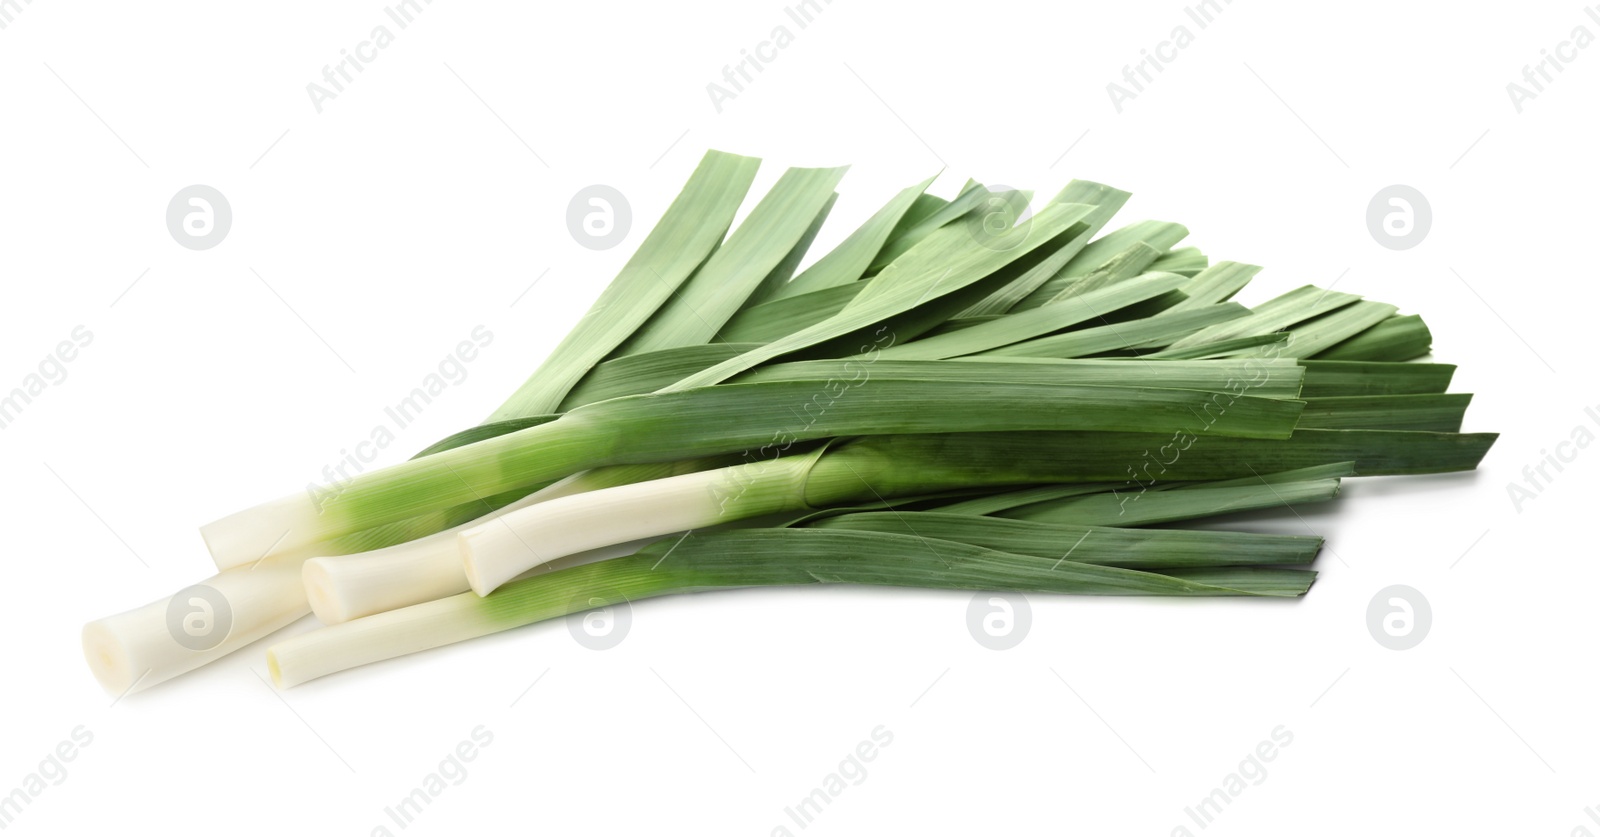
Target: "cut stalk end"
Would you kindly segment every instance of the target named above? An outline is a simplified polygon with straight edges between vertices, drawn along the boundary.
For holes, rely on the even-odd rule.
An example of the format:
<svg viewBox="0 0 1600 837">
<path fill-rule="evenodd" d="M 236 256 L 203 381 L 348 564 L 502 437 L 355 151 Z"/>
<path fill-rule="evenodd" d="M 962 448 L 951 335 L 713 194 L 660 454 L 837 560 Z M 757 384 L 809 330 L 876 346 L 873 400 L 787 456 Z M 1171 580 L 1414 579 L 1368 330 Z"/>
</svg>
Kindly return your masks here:
<svg viewBox="0 0 1600 837">
<path fill-rule="evenodd" d="M 135 678 L 127 650 L 115 631 L 106 624 L 107 620 L 99 620 L 85 625 L 82 632 L 82 645 L 86 661 L 93 675 L 109 695 L 120 695 L 127 693 L 134 686 Z"/>
<path fill-rule="evenodd" d="M 317 503 L 309 493 L 299 492 L 219 519 L 201 527 L 200 534 L 218 569 L 222 570 L 257 562 L 270 555 L 293 553 L 321 539 L 318 523 L 320 513 Z"/>
<path fill-rule="evenodd" d="M 303 559 L 273 557 L 249 566 L 224 571 L 201 582 L 132 610 L 90 622 L 83 628 L 82 643 L 86 661 L 92 673 L 110 693 L 121 695 L 150 688 L 229 654 L 304 616 L 309 610 L 300 576 Z"/>
<path fill-rule="evenodd" d="M 345 605 L 348 595 L 340 589 L 338 579 L 329 569 L 327 559 L 318 558 L 307 561 L 302 568 L 302 582 L 305 588 L 308 602 L 314 615 L 325 624 L 335 624 L 347 621 L 354 617 Z"/>
<path fill-rule="evenodd" d="M 480 551 L 473 546 L 473 539 L 485 540 L 483 533 L 467 532 L 458 536 L 457 541 L 463 567 L 470 589 L 480 597 L 489 595 L 493 590 L 510 577 L 498 578 L 500 574 L 490 575 L 477 557 Z"/>
<path fill-rule="evenodd" d="M 266 661 L 270 677 L 275 688 L 282 690 L 293 684 L 286 685 L 284 681 L 277 657 L 273 649 L 269 648 L 266 654 Z"/>
</svg>

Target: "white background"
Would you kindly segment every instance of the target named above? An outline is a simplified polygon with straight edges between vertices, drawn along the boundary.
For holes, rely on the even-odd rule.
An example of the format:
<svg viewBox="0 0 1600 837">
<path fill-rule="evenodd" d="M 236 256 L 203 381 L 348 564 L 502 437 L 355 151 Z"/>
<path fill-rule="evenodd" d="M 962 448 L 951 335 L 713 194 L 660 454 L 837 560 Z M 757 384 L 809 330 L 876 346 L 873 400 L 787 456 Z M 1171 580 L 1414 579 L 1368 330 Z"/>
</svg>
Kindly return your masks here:
<svg viewBox="0 0 1600 837">
<path fill-rule="evenodd" d="M 1492 14 L 1458 4 L 1231 4 L 1203 31 L 1174 3 L 874 4 L 837 0 L 802 31 L 774 3 L 520 4 L 434 2 L 318 114 L 305 87 L 386 19 L 380 4 L 17 3 L 0 37 L 1 390 L 16 386 L 79 324 L 94 341 L 0 436 L 6 532 L 3 794 L 81 724 L 94 738 L 6 833 L 368 833 L 411 790 L 479 724 L 494 740 L 406 832 L 768 834 L 838 763 L 880 724 L 894 740 L 807 830 L 817 834 L 1065 832 L 1167 835 L 1245 756 L 1282 724 L 1294 740 L 1206 831 L 1217 834 L 1570 833 L 1600 799 L 1594 706 L 1592 513 L 1600 451 L 1585 451 L 1519 512 L 1506 487 L 1573 431 L 1600 400 L 1593 377 L 1595 133 L 1600 48 L 1587 48 L 1519 115 L 1505 88 L 1581 24 L 1600 32 L 1578 3 L 1521 4 Z M 483 417 L 524 378 L 615 272 L 708 147 L 765 157 L 758 191 L 789 165 L 854 165 L 815 253 L 824 251 L 896 190 L 946 167 L 935 191 L 948 197 L 966 176 L 1051 193 L 1076 176 L 1134 191 L 1124 217 L 1181 220 L 1208 255 L 1266 265 L 1244 303 L 1311 282 L 1366 295 L 1427 316 L 1439 360 L 1461 364 L 1454 389 L 1477 393 L 1467 428 L 1505 433 L 1476 474 L 1353 481 L 1336 505 L 1229 520 L 1227 527 L 1327 535 L 1317 586 L 1299 603 L 1034 598 L 1032 631 L 1014 651 L 988 652 L 967 635 L 965 594 L 838 589 L 742 592 L 640 603 L 620 647 L 587 651 L 557 622 L 340 675 L 280 694 L 264 684 L 261 646 L 115 705 L 88 676 L 77 645 L 82 622 L 162 597 L 211 573 L 197 525 L 304 485 L 358 442 L 478 324 L 495 341 L 383 456 L 389 463 Z M 576 245 L 565 225 L 568 198 L 592 182 L 621 189 L 636 220 L 623 246 L 598 253 Z M 163 223 L 168 199 L 193 182 L 217 187 L 234 209 L 232 232 L 211 251 L 181 249 Z M 1373 593 L 1397 582 L 1422 590 L 1433 606 L 1432 632 L 1410 652 L 1380 648 L 1364 624 Z M 1365 223 L 1368 199 L 1394 182 L 1418 187 L 1433 206 L 1432 233 L 1404 253 L 1377 246 Z M 1105 87 L 1180 24 L 1196 37 L 1119 115 Z M 718 114 L 705 86 L 782 24 L 795 40 Z"/>
</svg>

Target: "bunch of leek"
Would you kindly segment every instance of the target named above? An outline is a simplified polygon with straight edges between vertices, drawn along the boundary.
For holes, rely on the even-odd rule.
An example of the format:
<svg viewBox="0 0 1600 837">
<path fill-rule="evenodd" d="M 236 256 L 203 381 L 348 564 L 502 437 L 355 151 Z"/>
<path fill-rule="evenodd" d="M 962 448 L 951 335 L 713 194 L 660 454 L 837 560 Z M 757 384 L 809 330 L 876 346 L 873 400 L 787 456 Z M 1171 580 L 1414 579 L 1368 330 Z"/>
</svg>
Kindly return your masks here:
<svg viewBox="0 0 1600 837">
<path fill-rule="evenodd" d="M 1496 437 L 1459 432 L 1469 396 L 1446 393 L 1453 366 L 1413 362 L 1432 348 L 1426 324 L 1385 304 L 1308 285 L 1250 308 L 1232 301 L 1260 269 L 1178 246 L 1188 231 L 1175 222 L 1141 221 L 1101 234 L 1129 193 L 1075 180 L 1023 224 L 1015 222 L 1028 193 L 994 193 L 971 181 L 950 201 L 925 193 L 932 179 L 900 191 L 828 253 L 798 270 L 833 205 L 844 169 L 789 169 L 734 228 L 758 161 L 711 151 L 618 276 L 534 374 L 485 421 L 391 467 L 362 474 L 329 495 L 291 494 L 201 528 L 220 573 L 204 582 L 232 611 L 229 635 L 200 650 L 168 633 L 168 599 L 86 625 L 84 650 L 100 682 L 116 693 L 147 687 L 220 657 L 312 611 L 328 626 L 276 644 L 267 655 L 279 685 L 600 605 L 608 597 L 638 598 L 730 587 L 831 583 L 1114 595 L 1298 597 L 1310 587 L 1320 538 L 1140 528 L 1243 510 L 1333 499 L 1343 477 L 1474 469 Z M 632 555 L 573 565 L 568 556 L 637 540 L 653 541 Z"/>
</svg>

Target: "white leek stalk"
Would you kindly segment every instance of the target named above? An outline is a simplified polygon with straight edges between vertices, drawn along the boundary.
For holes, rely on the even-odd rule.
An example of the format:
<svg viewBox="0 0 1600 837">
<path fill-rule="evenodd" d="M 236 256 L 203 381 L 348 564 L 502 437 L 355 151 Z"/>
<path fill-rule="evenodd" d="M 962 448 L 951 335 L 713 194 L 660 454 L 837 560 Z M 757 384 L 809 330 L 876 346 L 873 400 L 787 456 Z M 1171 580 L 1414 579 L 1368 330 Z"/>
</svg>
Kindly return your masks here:
<svg viewBox="0 0 1600 837">
<path fill-rule="evenodd" d="M 297 642 L 291 638 L 273 645 L 267 652 L 268 669 L 276 687 L 288 688 L 325 675 L 374 662 L 483 636 L 502 629 L 478 603 L 483 600 L 469 592 L 369 616 L 313 631 L 318 640 L 308 643 Z"/>
<path fill-rule="evenodd" d="M 120 695 L 140 691 L 225 656 L 293 622 L 308 612 L 300 571 L 307 555 L 273 555 L 253 565 L 231 568 L 173 595 L 134 609 L 88 623 L 82 630 L 83 651 L 93 675 L 109 693 Z"/>
<path fill-rule="evenodd" d="M 311 609 L 322 623 L 331 625 L 465 592 L 470 588 L 461 559 L 457 535 L 533 505 L 642 480 L 654 480 L 697 471 L 722 461 L 709 458 L 673 463 L 657 463 L 596 469 L 570 476 L 483 517 L 432 535 L 381 549 L 341 556 L 320 556 L 304 562 L 302 578 Z"/>
<path fill-rule="evenodd" d="M 527 570 L 576 553 L 767 514 L 806 509 L 805 484 L 821 450 L 817 454 L 757 462 L 610 488 L 543 502 L 467 528 L 458 535 L 460 561 L 472 591 L 484 596 Z"/>
<path fill-rule="evenodd" d="M 93 674 L 109 692 L 120 695 L 147 688 L 221 658 L 311 613 L 304 574 L 306 565 L 317 560 L 306 546 L 227 569 L 170 597 L 87 624 L 82 631 L 83 651 Z M 430 551 L 420 540 L 372 552 L 339 557 L 353 567 L 370 566 L 369 578 L 380 587 L 394 581 L 426 600 L 467 590 L 453 536 L 436 539 L 434 548 L 447 547 L 448 563 L 418 561 Z M 577 474 L 517 502 L 521 508 L 542 500 L 639 480 L 646 480 L 718 464 L 720 460 L 689 460 L 684 462 L 608 468 Z M 446 584 L 437 579 L 441 569 L 448 569 Z M 420 600 L 413 597 L 392 606 L 402 606 Z M 416 580 L 431 569 L 435 578 Z M 337 613 L 339 605 L 323 605 Z"/>
<path fill-rule="evenodd" d="M 584 472 L 567 478 L 476 520 L 415 540 L 372 551 L 340 556 L 320 556 L 304 562 L 301 577 L 312 612 L 325 624 L 337 624 L 368 615 L 465 592 L 468 588 L 456 539 L 460 532 L 542 501 L 590 490 L 582 485 L 585 477 L 593 472 Z"/>
</svg>

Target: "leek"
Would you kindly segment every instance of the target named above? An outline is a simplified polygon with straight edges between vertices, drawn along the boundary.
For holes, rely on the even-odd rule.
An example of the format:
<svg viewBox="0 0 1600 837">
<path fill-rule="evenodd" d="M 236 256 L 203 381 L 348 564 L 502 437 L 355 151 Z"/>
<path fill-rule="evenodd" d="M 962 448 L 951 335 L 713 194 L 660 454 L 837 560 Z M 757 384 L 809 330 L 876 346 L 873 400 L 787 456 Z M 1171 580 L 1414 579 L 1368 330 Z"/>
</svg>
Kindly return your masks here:
<svg viewBox="0 0 1600 837">
<path fill-rule="evenodd" d="M 268 668 L 277 686 L 288 687 L 336 672 L 618 602 L 715 589 L 784 585 L 839 584 L 1104 595 L 1294 597 L 1307 590 L 1315 574 L 1306 570 L 1244 567 L 1215 572 L 1174 570 L 1169 574 L 998 551 L 955 541 L 931 543 L 923 538 L 895 533 L 810 529 L 755 529 L 691 535 L 654 544 L 633 555 L 540 574 L 508 585 L 486 598 L 469 592 L 324 628 L 277 643 L 268 649 Z"/>
<path fill-rule="evenodd" d="M 223 518 L 201 529 L 221 573 L 204 582 L 230 604 L 232 629 L 216 646 L 193 650 L 169 632 L 167 599 L 86 625 L 83 644 L 93 672 L 114 692 L 144 688 L 220 657 L 313 610 L 328 627 L 273 645 L 268 662 L 279 685 L 592 607 L 609 595 L 631 599 L 730 587 L 830 583 L 1116 595 L 1297 597 L 1308 589 L 1320 538 L 1143 528 L 1257 509 L 1333 500 L 1348 477 L 1474 469 L 1497 437 L 1460 431 L 1471 396 L 1447 392 L 1454 366 L 1407 362 L 1432 350 L 1423 320 L 1382 302 L 1308 285 L 1251 307 L 1237 300 L 1261 268 L 1178 246 L 1189 229 L 1168 221 L 1136 221 L 1101 235 L 1130 195 L 1102 184 L 1074 180 L 1024 224 L 993 229 L 996 201 L 1014 211 L 1033 194 L 968 183 L 950 201 L 927 193 L 931 180 L 902 189 L 831 251 L 805 266 L 813 242 L 830 221 L 844 169 L 788 169 L 735 227 L 759 161 L 711 151 L 611 284 L 532 376 L 483 423 L 442 440 L 409 461 L 365 473 L 320 497 L 297 493 Z M 550 562 L 635 539 L 659 539 L 634 555 L 558 569 Z M 731 527 L 767 515 L 783 515 L 783 525 Z"/>
</svg>

